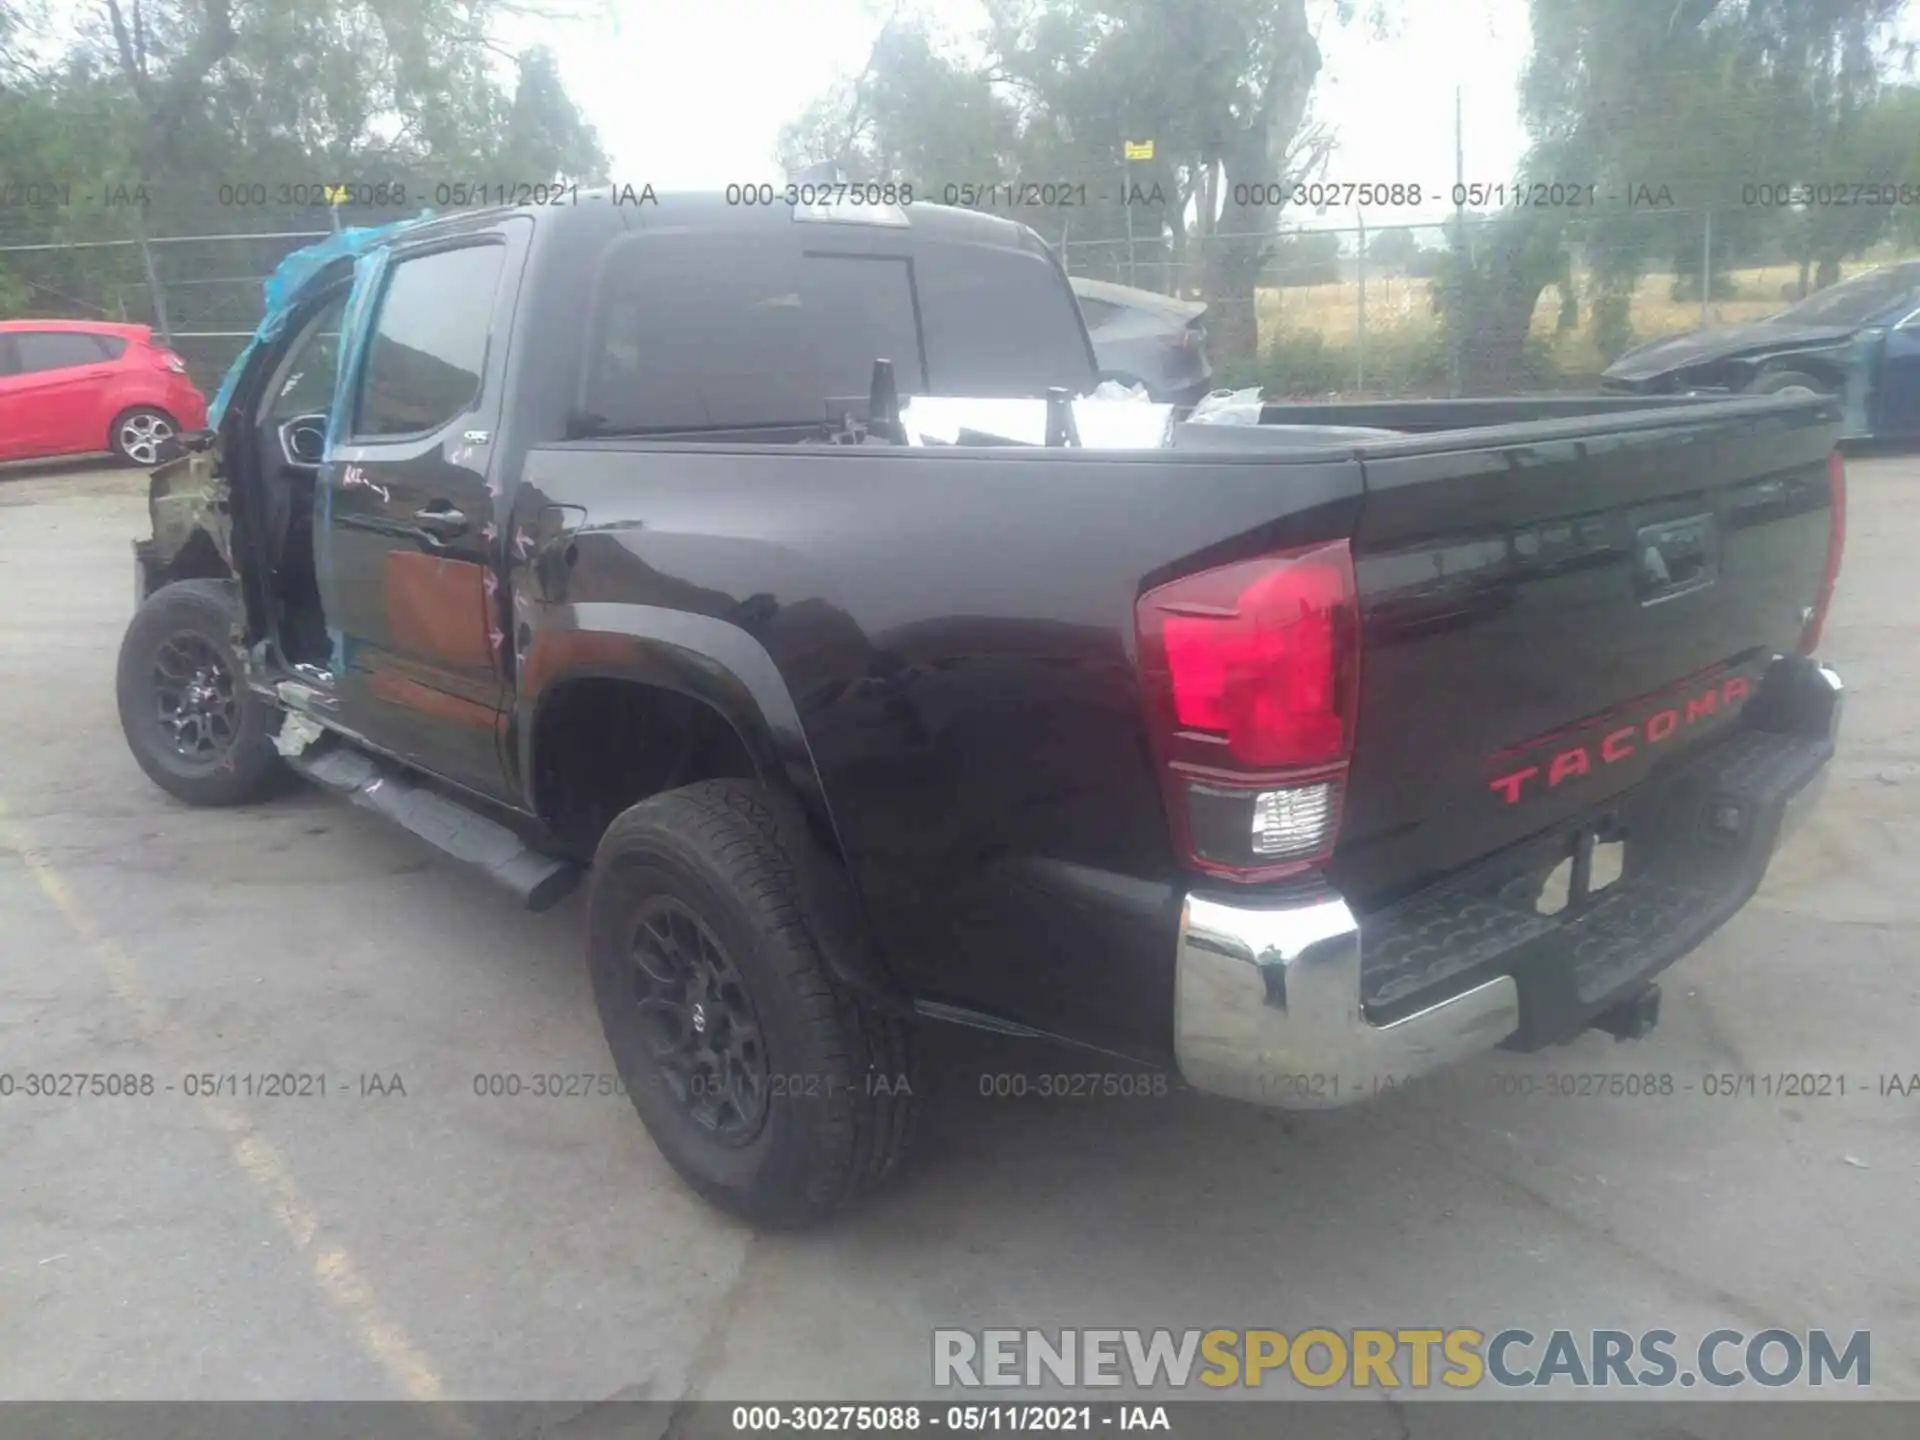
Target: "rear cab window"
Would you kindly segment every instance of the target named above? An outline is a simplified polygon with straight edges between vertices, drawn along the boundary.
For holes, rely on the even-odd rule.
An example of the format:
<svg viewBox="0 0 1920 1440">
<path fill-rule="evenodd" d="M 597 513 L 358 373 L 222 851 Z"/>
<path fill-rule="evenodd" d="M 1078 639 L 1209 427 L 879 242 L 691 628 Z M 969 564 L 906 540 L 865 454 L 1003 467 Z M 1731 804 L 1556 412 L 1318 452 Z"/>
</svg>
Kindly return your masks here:
<svg viewBox="0 0 1920 1440">
<path fill-rule="evenodd" d="M 664 429 L 733 428 L 823 421 L 828 398 L 866 397 L 876 357 L 891 360 L 902 392 L 924 389 L 925 381 L 910 264 L 906 258 L 770 245 L 762 235 L 674 234 L 633 238 L 619 245 L 610 258 L 594 309 L 597 319 L 584 408 L 614 426 Z"/>
<path fill-rule="evenodd" d="M 988 397 L 1040 397 L 1055 385 L 1079 392 L 1093 385 L 1095 368 L 1075 294 L 1050 253 L 1033 236 L 1030 248 L 995 247 L 935 241 L 922 245 L 916 270 L 935 393 Z"/>
<path fill-rule="evenodd" d="M 1083 389 L 1092 382 L 1093 366 L 1071 290 L 1045 250 L 931 241 L 897 232 L 897 250 L 870 239 L 841 239 L 811 224 L 800 230 L 680 231 L 629 236 L 606 252 L 593 299 L 581 409 L 598 424 L 619 431 L 732 430 L 822 424 L 839 401 L 866 401 L 876 358 L 891 361 L 899 393 L 1037 398 L 1053 385 Z"/>
</svg>

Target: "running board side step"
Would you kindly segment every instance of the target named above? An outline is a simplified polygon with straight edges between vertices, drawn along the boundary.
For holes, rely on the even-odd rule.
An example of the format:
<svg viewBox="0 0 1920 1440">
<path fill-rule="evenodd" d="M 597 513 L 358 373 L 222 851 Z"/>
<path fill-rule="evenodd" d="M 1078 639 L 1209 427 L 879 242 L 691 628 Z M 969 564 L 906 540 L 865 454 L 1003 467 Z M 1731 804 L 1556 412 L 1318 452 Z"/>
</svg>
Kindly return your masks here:
<svg viewBox="0 0 1920 1440">
<path fill-rule="evenodd" d="M 472 865 L 515 894 L 530 912 L 544 912 L 569 895 L 583 877 L 580 866 L 533 851 L 509 828 L 414 781 L 362 751 L 339 742 L 285 758 L 292 769 L 318 785 L 382 815 L 456 860 Z"/>
</svg>

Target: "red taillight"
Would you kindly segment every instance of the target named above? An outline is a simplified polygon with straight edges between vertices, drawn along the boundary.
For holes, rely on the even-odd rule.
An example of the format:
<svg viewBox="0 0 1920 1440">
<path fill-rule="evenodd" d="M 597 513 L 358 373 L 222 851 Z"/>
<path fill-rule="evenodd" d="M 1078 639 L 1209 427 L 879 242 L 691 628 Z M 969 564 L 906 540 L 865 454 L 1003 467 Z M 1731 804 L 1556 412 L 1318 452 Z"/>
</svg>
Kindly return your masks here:
<svg viewBox="0 0 1920 1440">
<path fill-rule="evenodd" d="M 1801 656 L 1812 656 L 1818 645 L 1831 604 L 1842 562 L 1845 538 L 1845 504 L 1846 490 L 1844 464 L 1841 453 L 1837 449 L 1828 456 L 1828 476 L 1830 495 L 1830 529 L 1823 577 L 1811 613 L 1806 622 L 1798 649 Z"/>
<path fill-rule="evenodd" d="M 1324 859 L 1333 847 L 1354 731 L 1359 655 L 1356 590 L 1351 553 L 1345 540 L 1200 572 L 1149 591 L 1137 603 L 1136 618 L 1145 701 L 1176 837 L 1191 864 L 1240 881 L 1286 875 Z"/>
</svg>

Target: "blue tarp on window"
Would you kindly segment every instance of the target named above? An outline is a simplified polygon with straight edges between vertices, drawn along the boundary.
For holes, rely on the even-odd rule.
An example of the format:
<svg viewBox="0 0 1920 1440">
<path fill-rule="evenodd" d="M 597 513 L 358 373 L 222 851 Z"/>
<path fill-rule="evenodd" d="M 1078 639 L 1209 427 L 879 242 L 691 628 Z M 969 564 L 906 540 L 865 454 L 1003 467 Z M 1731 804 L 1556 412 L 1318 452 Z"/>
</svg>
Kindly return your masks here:
<svg viewBox="0 0 1920 1440">
<path fill-rule="evenodd" d="M 345 257 L 361 255 L 400 232 L 430 217 L 427 211 L 417 218 L 377 226 L 348 228 L 324 240 L 288 254 L 263 284 L 264 315 L 255 333 L 230 366 L 209 409 L 208 427 L 218 429 L 237 381 L 258 347 L 275 339 L 284 328 L 289 311 L 308 281 L 329 265 Z"/>
</svg>

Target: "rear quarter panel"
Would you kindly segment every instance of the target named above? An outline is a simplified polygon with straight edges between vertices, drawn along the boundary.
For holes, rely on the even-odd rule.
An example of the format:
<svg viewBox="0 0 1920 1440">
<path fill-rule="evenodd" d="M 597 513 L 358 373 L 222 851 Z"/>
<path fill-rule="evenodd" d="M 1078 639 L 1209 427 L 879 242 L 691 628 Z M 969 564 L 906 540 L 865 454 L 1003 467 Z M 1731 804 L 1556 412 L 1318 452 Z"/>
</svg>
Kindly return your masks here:
<svg viewBox="0 0 1920 1440">
<path fill-rule="evenodd" d="M 793 699 L 842 847 L 889 965 L 915 994 L 1122 1049 L 1161 1051 L 1168 1040 L 1179 876 L 1149 755 L 1134 667 L 1133 601 L 1173 569 L 1344 535 L 1356 519 L 1360 469 L 1351 459 L 1137 455 L 1057 451 L 910 451 L 832 447 L 650 447 L 604 442 L 538 449 L 528 456 L 524 505 L 569 504 L 587 512 L 567 590 L 568 605 L 643 604 L 716 616 L 749 633 L 770 655 Z M 1075 898 L 1075 879 L 1099 876 L 1131 887 L 1131 915 Z"/>
</svg>

